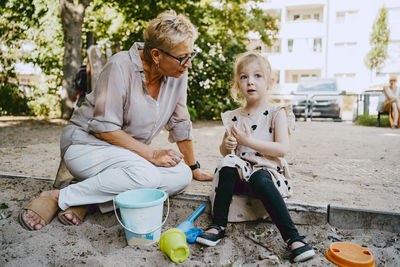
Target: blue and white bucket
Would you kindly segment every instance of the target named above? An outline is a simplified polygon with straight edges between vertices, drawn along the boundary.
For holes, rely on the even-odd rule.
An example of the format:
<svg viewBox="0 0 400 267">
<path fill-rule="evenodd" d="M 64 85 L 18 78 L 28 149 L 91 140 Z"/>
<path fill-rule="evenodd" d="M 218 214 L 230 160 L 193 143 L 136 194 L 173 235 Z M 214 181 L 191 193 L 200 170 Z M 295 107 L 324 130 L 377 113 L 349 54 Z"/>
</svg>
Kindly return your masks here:
<svg viewBox="0 0 400 267">
<path fill-rule="evenodd" d="M 154 189 L 135 189 L 118 194 L 113 202 L 114 206 L 114 211 L 118 221 L 125 230 L 125 233 L 128 245 L 149 245 L 159 241 L 161 233 L 161 229 L 168 217 L 169 211 L 169 203 L 168 194 L 162 190 Z M 166 217 L 162 223 L 163 206 L 164 201 L 168 198 L 168 208 Z M 119 207 L 122 219 L 122 223 L 117 214 L 115 204 Z"/>
</svg>

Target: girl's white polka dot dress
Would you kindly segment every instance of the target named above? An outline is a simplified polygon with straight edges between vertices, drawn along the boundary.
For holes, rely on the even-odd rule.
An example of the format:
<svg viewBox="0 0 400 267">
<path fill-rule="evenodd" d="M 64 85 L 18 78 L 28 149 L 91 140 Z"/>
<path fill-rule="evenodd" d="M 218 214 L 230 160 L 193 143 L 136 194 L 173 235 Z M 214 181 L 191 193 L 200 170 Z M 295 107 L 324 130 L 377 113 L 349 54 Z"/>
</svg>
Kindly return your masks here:
<svg viewBox="0 0 400 267">
<path fill-rule="evenodd" d="M 247 181 L 254 172 L 260 169 L 264 169 L 270 173 L 274 181 L 276 187 L 284 199 L 290 197 L 293 192 L 289 182 L 290 176 L 288 165 L 284 158 L 267 156 L 263 155 L 256 151 L 244 146 L 238 145 L 235 154 L 227 154 L 216 169 L 214 174 L 213 187 L 211 198 L 212 206 L 214 202 L 215 194 L 219 179 L 219 171 L 224 167 L 229 167 L 238 168 L 241 178 Z M 288 131 L 290 135 L 294 130 L 295 118 L 290 106 L 280 106 L 275 104 L 271 104 L 262 112 L 251 114 L 244 112 L 242 108 L 221 113 L 222 120 L 227 133 L 230 133 L 233 125 L 241 131 L 244 131 L 243 123 L 246 123 L 253 137 L 261 140 L 270 141 L 274 141 L 274 122 L 279 110 L 283 109 L 286 111 L 288 126 Z"/>
</svg>

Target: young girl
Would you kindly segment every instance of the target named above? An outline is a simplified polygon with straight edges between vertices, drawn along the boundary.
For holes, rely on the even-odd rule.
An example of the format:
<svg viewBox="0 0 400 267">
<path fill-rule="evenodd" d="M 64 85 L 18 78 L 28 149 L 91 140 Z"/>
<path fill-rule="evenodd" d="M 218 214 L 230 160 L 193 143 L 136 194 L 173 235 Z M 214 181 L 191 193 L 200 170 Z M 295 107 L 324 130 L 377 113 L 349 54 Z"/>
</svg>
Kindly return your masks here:
<svg viewBox="0 0 400 267">
<path fill-rule="evenodd" d="M 221 114 L 226 131 L 220 146 L 220 152 L 225 157 L 217 168 L 214 178 L 213 193 L 211 197 L 213 208 L 213 224 L 209 226 L 205 232 L 197 238 L 197 242 L 210 246 L 215 246 L 223 238 L 227 224 L 228 213 L 233 194 L 251 194 L 259 198 L 280 232 L 282 237 L 291 251 L 292 260 L 296 262 L 308 260 L 316 254 L 304 240 L 305 236 L 300 236 L 292 221 L 283 198 L 289 197 L 293 192 L 287 179 L 289 177 L 288 166 L 283 157 L 287 154 L 289 143 L 289 135 L 294 127 L 294 116 L 291 111 L 268 102 L 268 90 L 271 85 L 271 68 L 267 59 L 257 52 L 248 52 L 238 56 L 234 70 L 234 83 L 231 89 L 232 96 L 236 101 L 239 94 L 245 99 L 244 107 Z"/>
</svg>

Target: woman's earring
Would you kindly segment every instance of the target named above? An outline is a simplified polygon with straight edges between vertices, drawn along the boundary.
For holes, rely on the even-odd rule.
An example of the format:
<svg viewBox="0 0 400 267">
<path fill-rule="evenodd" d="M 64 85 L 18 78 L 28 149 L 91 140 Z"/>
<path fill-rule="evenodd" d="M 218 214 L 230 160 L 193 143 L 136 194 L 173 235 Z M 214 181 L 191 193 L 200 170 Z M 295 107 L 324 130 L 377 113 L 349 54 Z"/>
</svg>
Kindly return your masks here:
<svg viewBox="0 0 400 267">
<path fill-rule="evenodd" d="M 159 65 L 158 62 L 155 66 L 157 71 L 159 70 Z"/>
</svg>

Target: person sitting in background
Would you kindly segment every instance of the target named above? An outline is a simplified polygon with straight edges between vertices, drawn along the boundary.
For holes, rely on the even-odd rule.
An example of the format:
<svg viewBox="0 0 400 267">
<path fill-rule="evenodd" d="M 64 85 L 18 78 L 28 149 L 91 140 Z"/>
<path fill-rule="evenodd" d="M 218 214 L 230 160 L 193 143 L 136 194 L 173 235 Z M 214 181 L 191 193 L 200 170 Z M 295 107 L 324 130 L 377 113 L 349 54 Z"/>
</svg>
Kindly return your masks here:
<svg viewBox="0 0 400 267">
<path fill-rule="evenodd" d="M 399 128 L 400 124 L 400 117 L 399 119 L 400 111 L 400 87 L 396 86 L 397 80 L 398 79 L 394 76 L 393 75 L 390 79 L 390 83 L 389 87 L 384 87 L 384 93 L 386 97 L 386 99 L 382 106 L 383 110 L 387 111 L 389 113 L 390 123 L 392 128 Z"/>
</svg>

